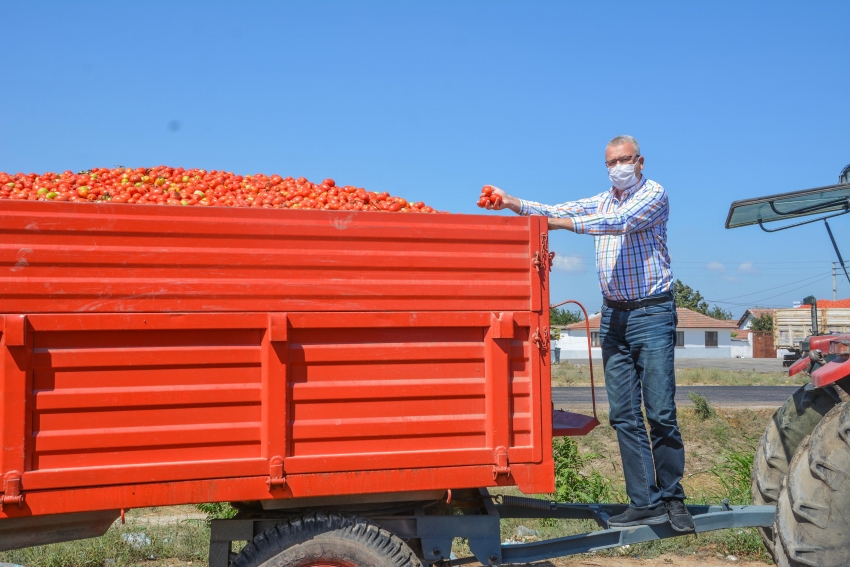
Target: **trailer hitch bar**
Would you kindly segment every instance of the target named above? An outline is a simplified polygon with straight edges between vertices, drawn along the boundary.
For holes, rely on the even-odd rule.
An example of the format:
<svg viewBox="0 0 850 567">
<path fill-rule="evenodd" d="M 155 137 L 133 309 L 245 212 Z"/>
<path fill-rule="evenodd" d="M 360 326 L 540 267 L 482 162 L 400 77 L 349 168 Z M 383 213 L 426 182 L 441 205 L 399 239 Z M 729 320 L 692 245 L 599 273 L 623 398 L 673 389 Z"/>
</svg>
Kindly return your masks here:
<svg viewBox="0 0 850 567">
<path fill-rule="evenodd" d="M 687 535 L 673 530 L 669 524 L 607 529 L 594 532 L 536 542 L 501 545 L 501 564 L 526 563 L 591 552 L 634 544 Z M 741 506 L 729 506 L 727 500 L 721 506 L 687 506 L 694 519 L 696 533 L 732 528 L 772 527 L 775 519 L 775 507 L 751 505 Z M 496 506 L 500 518 L 534 517 L 545 518 L 592 519 L 607 526 L 607 518 L 626 509 L 626 505 L 551 503 L 556 506 L 548 512 L 540 508 L 518 507 L 503 504 Z M 451 561 L 452 566 L 479 562 L 474 556 Z"/>
</svg>

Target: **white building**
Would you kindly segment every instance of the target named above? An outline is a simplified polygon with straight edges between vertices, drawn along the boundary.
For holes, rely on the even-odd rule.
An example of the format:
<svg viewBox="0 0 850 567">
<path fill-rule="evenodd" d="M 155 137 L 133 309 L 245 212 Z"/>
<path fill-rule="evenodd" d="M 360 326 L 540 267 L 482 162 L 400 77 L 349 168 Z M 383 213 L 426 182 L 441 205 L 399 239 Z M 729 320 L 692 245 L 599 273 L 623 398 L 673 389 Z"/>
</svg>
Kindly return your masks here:
<svg viewBox="0 0 850 567">
<path fill-rule="evenodd" d="M 753 358 L 753 346 L 752 342 L 753 338 L 750 331 L 753 321 L 765 314 L 772 315 L 774 310 L 766 308 L 751 308 L 746 310 L 738 321 L 737 325 L 736 336 L 732 337 L 732 356 L 738 358 Z"/>
<path fill-rule="evenodd" d="M 736 331 L 737 325 L 735 321 L 718 320 L 685 308 L 677 308 L 678 317 L 676 353 L 676 358 L 732 358 L 740 355 L 740 351 L 733 352 L 733 346 L 741 346 L 739 340 L 733 345 L 731 334 Z M 565 327 L 556 345 L 561 349 L 560 359 L 587 359 L 587 336 L 585 320 Z M 599 341 L 600 314 L 596 313 L 589 318 L 593 359 L 602 359 L 601 347 Z"/>
<path fill-rule="evenodd" d="M 731 352 L 733 358 L 753 358 L 753 353 L 752 338 L 749 330 L 741 330 L 740 329 L 731 331 L 736 335 L 731 337 L 732 353 Z"/>
</svg>

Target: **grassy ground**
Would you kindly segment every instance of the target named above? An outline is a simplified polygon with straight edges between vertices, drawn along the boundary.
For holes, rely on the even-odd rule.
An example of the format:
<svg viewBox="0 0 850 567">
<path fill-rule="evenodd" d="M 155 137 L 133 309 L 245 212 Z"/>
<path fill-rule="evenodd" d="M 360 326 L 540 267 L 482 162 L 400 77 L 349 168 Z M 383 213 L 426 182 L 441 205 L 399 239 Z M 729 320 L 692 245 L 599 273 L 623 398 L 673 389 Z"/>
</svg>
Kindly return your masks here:
<svg viewBox="0 0 850 567">
<path fill-rule="evenodd" d="M 127 522 L 124 526 L 117 522 L 101 537 L 4 552 L 0 552 L 0 562 L 10 563 L 31 567 L 118 567 L 143 564 L 149 567 L 182 564 L 203 567 L 208 561 L 209 528 L 204 520 L 175 520 L 169 522 L 167 517 L 163 523 L 145 522 L 142 516 L 148 514 L 148 509 L 127 511 Z"/>
<path fill-rule="evenodd" d="M 789 377 L 787 373 L 779 372 L 763 373 L 750 370 L 732 371 L 728 370 L 704 368 L 684 368 L 676 370 L 677 384 L 683 385 L 749 386 L 770 386 L 803 384 L 807 382 L 807 376 L 800 374 L 794 377 Z M 590 368 L 586 365 L 564 363 L 552 366 L 552 386 L 590 386 Z M 595 384 L 600 386 L 604 384 L 604 375 L 600 365 L 593 368 Z"/>
<path fill-rule="evenodd" d="M 33 567 L 50 567 L 203 566 L 207 563 L 209 529 L 202 519 L 185 519 L 186 513 L 198 510 L 182 506 L 177 512 L 173 509 L 134 510 L 128 512 L 126 525 L 116 524 L 101 538 L 0 553 L 0 561 Z M 754 447 L 773 411 L 717 408 L 713 416 L 703 421 L 692 408 L 682 408 L 679 413 L 681 430 L 686 447 L 686 474 L 683 483 L 691 503 L 718 503 L 725 497 L 735 503 L 749 503 L 750 472 Z M 608 425 L 602 425 L 585 437 L 560 443 L 557 448 L 557 474 L 562 480 L 557 497 L 563 501 L 591 500 L 596 501 L 627 502 L 615 433 Z M 541 565 L 559 565 L 586 564 L 607 567 L 618 565 L 620 558 L 649 558 L 669 564 L 681 561 L 698 561 L 699 557 L 719 561 L 729 555 L 745 560 L 770 563 L 755 529 L 715 531 L 585 555 L 574 559 L 559 560 Z M 590 521 L 503 520 L 502 540 L 534 541 L 541 538 L 558 537 L 598 530 Z M 540 532 L 540 537 L 525 538 L 516 536 L 519 525 Z M 457 540 L 454 551 L 459 556 L 468 555 L 468 549 L 462 540 Z M 603 424 L 607 423 L 606 415 L 600 415 Z"/>
</svg>

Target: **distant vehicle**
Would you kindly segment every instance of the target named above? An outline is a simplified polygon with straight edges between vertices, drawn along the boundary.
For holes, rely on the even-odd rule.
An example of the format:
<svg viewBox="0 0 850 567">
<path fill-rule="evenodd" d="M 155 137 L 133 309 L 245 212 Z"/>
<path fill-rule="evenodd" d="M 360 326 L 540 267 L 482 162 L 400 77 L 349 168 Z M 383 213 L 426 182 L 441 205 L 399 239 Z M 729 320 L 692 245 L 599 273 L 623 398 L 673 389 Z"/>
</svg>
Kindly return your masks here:
<svg viewBox="0 0 850 567">
<path fill-rule="evenodd" d="M 813 328 L 813 319 L 811 310 L 803 308 L 785 308 L 773 310 L 773 328 L 774 348 L 779 349 L 784 349 L 794 353 L 797 360 L 802 355 L 801 346 L 806 337 L 813 335 L 840 334 L 850 332 L 850 308 L 818 308 L 816 317 L 817 329 Z"/>
</svg>

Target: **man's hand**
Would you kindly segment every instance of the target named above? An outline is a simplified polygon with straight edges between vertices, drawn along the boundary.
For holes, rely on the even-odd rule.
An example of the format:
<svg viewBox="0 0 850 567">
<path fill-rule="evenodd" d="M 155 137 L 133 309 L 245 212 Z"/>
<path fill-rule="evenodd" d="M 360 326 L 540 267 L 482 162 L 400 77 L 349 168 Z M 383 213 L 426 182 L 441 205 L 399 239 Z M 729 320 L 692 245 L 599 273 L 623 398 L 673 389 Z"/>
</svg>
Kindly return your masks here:
<svg viewBox="0 0 850 567">
<path fill-rule="evenodd" d="M 501 210 L 506 208 L 511 210 L 516 213 L 519 213 L 521 209 L 521 204 L 519 199 L 506 193 L 505 191 L 493 185 L 485 186 L 492 189 L 492 194 L 501 196 L 501 200 L 496 200 L 496 204 L 488 200 L 483 207 L 489 210 Z"/>
</svg>

